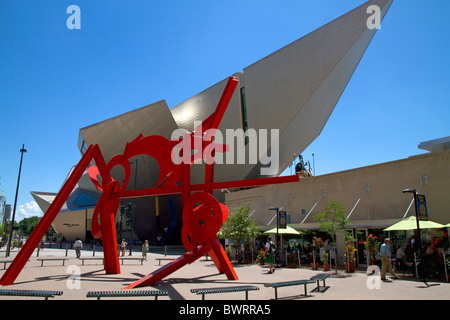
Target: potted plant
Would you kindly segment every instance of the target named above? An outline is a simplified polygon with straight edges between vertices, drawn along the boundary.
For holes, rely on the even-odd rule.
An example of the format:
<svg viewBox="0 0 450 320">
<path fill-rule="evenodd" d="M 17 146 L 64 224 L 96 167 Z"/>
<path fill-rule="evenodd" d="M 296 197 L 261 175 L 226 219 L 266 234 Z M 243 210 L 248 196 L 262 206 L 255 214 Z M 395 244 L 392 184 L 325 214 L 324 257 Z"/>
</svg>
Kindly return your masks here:
<svg viewBox="0 0 450 320">
<path fill-rule="evenodd" d="M 345 253 L 344 255 L 346 258 L 345 266 L 346 272 L 350 272 L 348 273 L 354 272 L 354 268 L 356 257 L 355 252 L 358 250 L 354 247 L 353 242 L 349 241 L 346 246 Z"/>
<path fill-rule="evenodd" d="M 266 258 L 265 254 L 265 250 L 261 249 L 260 249 L 258 253 L 256 261 L 260 263 L 260 265 L 264 265 L 265 263 Z"/>
<path fill-rule="evenodd" d="M 369 235 L 366 242 L 364 243 L 369 255 L 369 264 L 371 265 L 375 265 L 376 263 L 376 254 L 379 250 L 381 243 L 376 236 L 374 236 L 371 234 L 369 234 Z"/>
<path fill-rule="evenodd" d="M 319 249 L 322 248 L 324 244 L 322 239 L 319 237 L 314 236 L 312 241 L 313 253 L 313 259 L 311 263 L 311 266 L 313 270 L 317 270 L 318 268 L 318 263 L 316 259 L 317 255 L 318 256 Z"/>
<path fill-rule="evenodd" d="M 292 253 L 288 255 L 288 267 L 291 268 L 296 268 L 298 266 L 297 259 L 296 255 Z"/>
<path fill-rule="evenodd" d="M 324 251 L 322 255 L 322 258 L 324 271 L 328 271 L 330 270 L 329 259 L 329 253 L 328 251 Z"/>
</svg>

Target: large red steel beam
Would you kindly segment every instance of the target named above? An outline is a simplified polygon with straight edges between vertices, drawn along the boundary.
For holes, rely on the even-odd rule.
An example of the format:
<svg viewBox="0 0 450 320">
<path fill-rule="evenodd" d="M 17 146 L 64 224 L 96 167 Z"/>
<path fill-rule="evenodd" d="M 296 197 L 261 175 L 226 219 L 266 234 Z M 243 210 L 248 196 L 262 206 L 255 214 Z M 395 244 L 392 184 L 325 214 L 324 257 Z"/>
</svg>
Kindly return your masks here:
<svg viewBox="0 0 450 320">
<path fill-rule="evenodd" d="M 153 285 L 167 276 L 186 265 L 192 263 L 207 253 L 208 253 L 209 248 L 200 246 L 197 250 L 189 252 L 170 262 L 164 266 L 160 268 L 146 276 L 138 280 L 123 289 L 126 290 L 144 286 L 149 286 Z"/>
<path fill-rule="evenodd" d="M 194 192 L 212 189 L 218 190 L 219 189 L 228 189 L 250 187 L 260 186 L 272 184 L 277 184 L 295 182 L 299 181 L 299 175 L 291 175 L 293 176 L 272 177 L 233 181 L 219 182 L 212 182 L 208 183 L 191 185 L 190 190 Z M 122 191 L 115 192 L 115 197 L 124 198 L 144 197 L 149 196 L 155 196 L 175 194 L 181 194 L 181 186 L 173 186 L 171 187 L 151 188 L 138 190 Z"/>
</svg>

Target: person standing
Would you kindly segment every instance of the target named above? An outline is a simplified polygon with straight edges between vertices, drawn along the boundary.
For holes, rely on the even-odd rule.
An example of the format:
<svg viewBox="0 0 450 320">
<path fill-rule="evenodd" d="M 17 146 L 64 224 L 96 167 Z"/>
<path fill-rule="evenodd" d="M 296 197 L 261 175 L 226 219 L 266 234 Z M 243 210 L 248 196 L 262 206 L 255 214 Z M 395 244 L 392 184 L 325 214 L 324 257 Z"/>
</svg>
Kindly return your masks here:
<svg viewBox="0 0 450 320">
<path fill-rule="evenodd" d="M 145 240 L 144 244 L 142 246 L 142 257 L 143 257 L 146 262 L 147 260 L 147 254 L 149 250 L 149 247 L 148 240 Z"/>
<path fill-rule="evenodd" d="M 83 244 L 81 240 L 77 237 L 75 241 L 73 246 L 76 252 L 76 257 L 79 258 L 81 257 L 81 250 L 83 246 Z"/>
<path fill-rule="evenodd" d="M 388 271 L 391 275 L 393 279 L 398 279 L 398 277 L 394 270 L 392 269 L 390 257 L 390 239 L 386 238 L 380 248 L 380 254 L 382 262 L 381 275 L 381 279 L 382 281 L 386 281 L 386 272 Z"/>
<path fill-rule="evenodd" d="M 120 244 L 122 256 L 125 256 L 125 252 L 127 244 L 128 243 L 124 240 L 126 239 L 122 239 L 121 246 Z"/>
<path fill-rule="evenodd" d="M 267 273 L 271 274 L 274 273 L 275 270 L 273 265 L 274 261 L 274 251 L 273 249 L 274 245 L 272 241 L 271 242 L 271 237 L 268 237 L 265 247 L 265 251 L 266 261 L 269 265 L 269 272 Z"/>
</svg>

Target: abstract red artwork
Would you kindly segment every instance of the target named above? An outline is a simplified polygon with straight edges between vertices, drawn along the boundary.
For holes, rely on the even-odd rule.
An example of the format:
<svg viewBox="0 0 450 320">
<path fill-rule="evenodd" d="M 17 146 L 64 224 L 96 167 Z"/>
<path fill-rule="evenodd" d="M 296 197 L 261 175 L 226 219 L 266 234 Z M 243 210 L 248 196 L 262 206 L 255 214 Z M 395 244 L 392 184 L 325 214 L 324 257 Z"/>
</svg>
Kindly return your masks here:
<svg viewBox="0 0 450 320">
<path fill-rule="evenodd" d="M 94 212 L 91 229 L 94 238 L 102 238 L 105 272 L 109 274 L 120 274 L 120 269 L 115 224 L 115 217 L 118 211 L 121 199 L 174 194 L 180 194 L 181 198 L 183 227 L 181 233 L 182 242 L 187 251 L 184 255 L 129 285 L 123 289 L 130 289 L 142 286 L 151 286 L 180 268 L 195 261 L 204 255 L 209 254 L 220 273 L 224 273 L 230 281 L 239 279 L 217 237 L 217 233 L 229 215 L 228 208 L 213 196 L 213 190 L 248 187 L 299 181 L 298 175 L 222 182 L 214 182 L 214 163 L 205 160 L 204 184 L 191 184 L 190 169 L 195 162 L 203 160 L 204 150 L 213 147 L 213 152 L 227 152 L 227 145 L 214 145 L 213 138 L 215 130 L 217 130 L 237 85 L 238 79 L 230 77 L 214 112 L 193 131 L 185 134 L 182 140 L 190 139 L 192 145 L 202 144 L 200 150 L 189 150 L 190 161 L 174 162 L 172 158 L 173 149 L 180 141 L 172 141 L 157 135 L 144 137 L 140 135 L 134 140 L 127 144 L 123 154 L 116 155 L 106 164 L 98 145 L 91 145 L 87 150 L 26 242 L 0 280 L 0 285 L 12 285 L 81 177 L 87 168 L 90 178 L 101 193 Z M 151 188 L 136 190 L 126 190 L 130 177 L 130 158 L 143 154 L 151 156 L 158 162 L 160 173 L 158 184 Z M 121 166 L 124 171 L 124 180 L 122 184 L 112 178 L 110 172 L 114 166 Z M 94 159 L 96 166 L 89 165 Z M 187 154 L 180 154 L 185 160 Z"/>
</svg>

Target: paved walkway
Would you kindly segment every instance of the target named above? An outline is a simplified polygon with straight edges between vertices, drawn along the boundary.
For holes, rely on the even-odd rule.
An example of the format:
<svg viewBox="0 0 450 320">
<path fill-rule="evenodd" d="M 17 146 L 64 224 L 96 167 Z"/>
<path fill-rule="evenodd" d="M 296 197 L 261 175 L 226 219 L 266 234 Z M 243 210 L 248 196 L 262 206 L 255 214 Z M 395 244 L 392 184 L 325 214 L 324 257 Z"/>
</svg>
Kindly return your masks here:
<svg viewBox="0 0 450 320">
<path fill-rule="evenodd" d="M 87 291 L 114 290 L 119 290 L 148 274 L 161 267 L 156 257 L 176 258 L 180 255 L 169 255 L 150 253 L 148 261 L 144 261 L 143 265 L 138 261 L 127 261 L 120 265 L 122 274 L 112 275 L 105 274 L 101 260 L 93 261 L 85 261 L 84 266 L 75 256 L 74 250 L 68 250 L 68 259 L 63 267 L 61 261 L 45 261 L 43 268 L 37 258 L 37 250 L 32 256 L 12 286 L 1 287 L 1 289 L 23 289 L 60 290 L 65 293 L 50 300 L 94 300 L 86 298 Z M 327 290 L 322 293 L 313 291 L 315 284 L 308 285 L 309 297 L 300 296 L 304 291 L 302 286 L 284 287 L 278 289 L 278 296 L 280 300 L 423 300 L 450 300 L 450 283 L 442 282 L 429 282 L 429 288 L 423 283 L 409 276 L 388 282 L 380 282 L 378 276 L 369 276 L 363 271 L 357 271 L 353 273 L 347 273 L 340 269 L 336 275 L 333 271 L 327 271 L 332 275 L 326 280 Z M 314 275 L 324 271 L 315 271 L 305 266 L 300 268 L 278 268 L 274 274 L 267 274 L 268 268 L 264 266 L 254 265 L 235 265 L 235 270 L 240 280 L 235 281 L 228 281 L 225 275 L 218 273 L 216 268 L 212 261 L 203 257 L 195 262 L 175 272 L 151 288 L 168 290 L 169 296 L 158 297 L 158 300 L 201 300 L 201 296 L 191 293 L 190 289 L 243 285 L 257 285 L 261 290 L 249 292 L 249 300 L 269 300 L 274 299 L 274 288 L 263 287 L 265 283 L 294 280 L 308 279 Z M 205 300 L 245 300 L 245 292 L 208 295 Z M 39 258 L 65 257 L 66 249 L 46 249 L 39 252 Z M 2 296 L 0 300 L 34 299 L 38 300 L 43 298 L 8 297 Z M 74 272 L 79 272 L 80 276 L 79 287 L 74 286 L 73 280 Z M 82 257 L 92 257 L 92 251 L 82 251 Z M 0 251 L 0 261 L 10 259 L 4 257 L 4 251 Z M 132 257 L 140 257 L 140 252 L 134 252 Z M 96 252 L 96 257 L 101 257 L 103 252 Z M 13 251 L 10 258 L 16 255 L 18 251 Z M 169 261 L 161 261 L 162 266 Z M 5 272 L 2 268 L 0 276 Z M 133 298 L 135 299 L 150 299 L 148 298 Z"/>
</svg>

